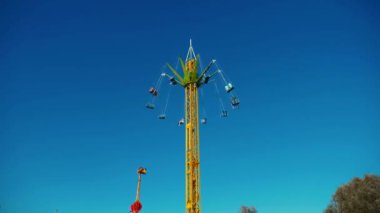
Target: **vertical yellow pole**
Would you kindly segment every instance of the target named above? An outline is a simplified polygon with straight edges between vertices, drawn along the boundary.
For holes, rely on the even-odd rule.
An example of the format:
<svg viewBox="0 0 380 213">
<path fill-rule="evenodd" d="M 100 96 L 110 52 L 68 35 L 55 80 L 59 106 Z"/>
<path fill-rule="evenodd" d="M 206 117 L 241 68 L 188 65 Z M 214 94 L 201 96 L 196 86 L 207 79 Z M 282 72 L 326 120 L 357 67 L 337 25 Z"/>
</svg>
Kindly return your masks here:
<svg viewBox="0 0 380 213">
<path fill-rule="evenodd" d="M 185 86 L 185 96 L 186 128 L 185 132 L 186 138 L 186 213 L 201 213 L 200 190 L 200 169 L 199 140 L 199 127 L 198 104 L 198 90 L 197 85 L 194 81 Z"/>
</svg>

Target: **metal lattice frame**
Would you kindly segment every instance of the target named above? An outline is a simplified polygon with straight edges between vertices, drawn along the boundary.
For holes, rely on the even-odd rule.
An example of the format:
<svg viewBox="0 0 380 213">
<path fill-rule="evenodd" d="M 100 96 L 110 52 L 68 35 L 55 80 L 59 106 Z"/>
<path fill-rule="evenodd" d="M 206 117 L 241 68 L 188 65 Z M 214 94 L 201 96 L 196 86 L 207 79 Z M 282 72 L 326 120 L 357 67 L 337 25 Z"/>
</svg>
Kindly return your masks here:
<svg viewBox="0 0 380 213">
<path fill-rule="evenodd" d="M 185 107 L 186 117 L 185 121 L 186 125 L 185 133 L 186 137 L 186 213 L 201 213 L 200 190 L 200 172 L 199 131 L 198 101 L 198 89 L 196 83 L 191 83 L 186 86 L 185 91 Z"/>
<path fill-rule="evenodd" d="M 179 58 L 184 76 L 182 76 L 169 64 L 167 64 L 168 68 L 172 71 L 175 77 L 173 77 L 175 82 L 185 88 L 185 111 L 186 115 L 185 120 L 186 127 L 185 131 L 186 139 L 186 154 L 185 158 L 186 162 L 186 199 L 186 213 L 201 213 L 200 172 L 200 159 L 199 126 L 198 99 L 198 87 L 207 84 L 208 80 L 218 72 L 217 71 L 210 75 L 206 74 L 215 62 L 213 59 L 206 68 L 198 76 L 198 67 L 200 58 L 199 55 L 195 55 L 190 39 L 190 45 L 185 62 L 180 58 Z"/>
</svg>

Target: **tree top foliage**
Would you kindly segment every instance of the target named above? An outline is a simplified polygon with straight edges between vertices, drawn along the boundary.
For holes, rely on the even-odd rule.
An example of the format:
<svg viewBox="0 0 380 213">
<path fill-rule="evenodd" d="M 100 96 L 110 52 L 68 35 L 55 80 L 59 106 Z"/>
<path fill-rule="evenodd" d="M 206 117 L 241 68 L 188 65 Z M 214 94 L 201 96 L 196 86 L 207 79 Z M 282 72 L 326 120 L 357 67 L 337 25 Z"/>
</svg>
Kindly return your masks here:
<svg viewBox="0 0 380 213">
<path fill-rule="evenodd" d="M 250 207 L 242 206 L 240 210 L 240 213 L 257 213 L 257 212 L 256 208 L 252 207 Z"/>
<path fill-rule="evenodd" d="M 327 213 L 380 213 L 380 176 L 374 175 L 367 175 L 363 178 L 355 178 L 348 183 L 343 185 L 339 187 L 333 196 L 330 203 L 324 212 Z"/>
</svg>

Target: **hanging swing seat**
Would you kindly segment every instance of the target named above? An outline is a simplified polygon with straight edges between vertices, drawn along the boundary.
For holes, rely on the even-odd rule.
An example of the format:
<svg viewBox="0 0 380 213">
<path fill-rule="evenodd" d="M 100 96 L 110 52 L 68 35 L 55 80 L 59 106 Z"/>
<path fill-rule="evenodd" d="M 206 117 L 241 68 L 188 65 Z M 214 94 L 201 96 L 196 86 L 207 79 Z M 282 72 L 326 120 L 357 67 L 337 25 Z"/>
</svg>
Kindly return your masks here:
<svg viewBox="0 0 380 213">
<path fill-rule="evenodd" d="M 181 118 L 178 122 L 178 126 L 180 126 L 184 124 L 185 123 L 185 119 L 183 118 Z"/>
<path fill-rule="evenodd" d="M 205 84 L 207 84 L 209 81 L 211 77 L 212 76 L 206 75 L 202 77 L 200 81 L 200 85 Z"/>
<path fill-rule="evenodd" d="M 161 114 L 157 117 L 162 120 L 166 119 L 166 115 L 165 114 Z"/>
<path fill-rule="evenodd" d="M 235 96 L 234 95 L 231 99 L 231 104 L 233 109 L 234 109 L 238 108 L 240 103 L 239 99 Z"/>
<path fill-rule="evenodd" d="M 147 107 L 145 108 L 152 109 L 152 111 L 155 107 L 155 105 L 151 103 L 149 103 L 145 105 Z"/>
<path fill-rule="evenodd" d="M 207 118 L 202 118 L 201 121 L 202 124 L 206 124 L 207 122 Z"/>
<path fill-rule="evenodd" d="M 156 88 L 152 87 L 149 89 L 149 93 L 150 93 L 154 96 L 158 96 L 158 92 Z"/>
<path fill-rule="evenodd" d="M 225 89 L 227 93 L 231 92 L 234 88 L 234 86 L 230 83 L 228 83 L 225 87 Z"/>
<path fill-rule="evenodd" d="M 172 77 L 168 80 L 170 80 L 170 84 L 172 85 L 176 85 L 177 83 L 176 79 L 173 77 Z"/>
<path fill-rule="evenodd" d="M 228 112 L 226 110 L 222 110 L 221 113 L 221 117 L 228 117 Z"/>
</svg>

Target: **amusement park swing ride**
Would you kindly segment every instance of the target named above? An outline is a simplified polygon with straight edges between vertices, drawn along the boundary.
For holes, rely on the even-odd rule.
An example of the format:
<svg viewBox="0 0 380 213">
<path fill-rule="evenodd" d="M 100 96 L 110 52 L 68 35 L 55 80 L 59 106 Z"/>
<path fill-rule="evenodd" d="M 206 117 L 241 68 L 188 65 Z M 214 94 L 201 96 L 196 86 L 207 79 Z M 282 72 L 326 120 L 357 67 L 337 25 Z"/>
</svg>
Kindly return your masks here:
<svg viewBox="0 0 380 213">
<path fill-rule="evenodd" d="M 152 98 L 150 102 L 145 105 L 147 109 L 152 110 L 156 109 L 155 101 L 160 95 L 160 90 L 164 79 L 168 79 L 170 87 L 179 86 L 185 88 L 185 116 L 178 121 L 178 126 L 185 125 L 185 168 L 186 181 L 185 188 L 186 213 L 201 213 L 200 175 L 200 157 L 199 150 L 200 146 L 199 135 L 199 111 L 198 90 L 210 83 L 214 84 L 214 86 L 220 105 L 220 115 L 223 119 L 228 117 L 228 112 L 224 106 L 217 84 L 216 78 L 218 77 L 222 80 L 225 91 L 230 97 L 230 102 L 232 109 L 237 109 L 241 103 L 234 91 L 235 87 L 226 77 L 225 73 L 219 67 L 216 60 L 211 60 L 207 66 L 203 69 L 200 56 L 195 53 L 190 39 L 190 45 L 184 62 L 180 56 L 178 60 L 181 66 L 183 76 L 177 71 L 178 65 L 174 68 L 169 64 L 165 67 L 170 70 L 172 74 L 162 72 L 159 77 L 157 83 L 148 90 Z M 146 169 L 140 168 L 138 171 L 138 187 L 136 201 L 131 205 L 131 213 L 137 213 L 141 210 L 142 206 L 139 200 L 140 193 L 141 175 L 146 173 Z M 167 118 L 166 112 L 170 95 L 170 88 L 162 113 L 158 114 L 158 119 L 163 120 Z M 207 116 L 200 119 L 201 124 L 208 124 Z M 212 68 L 215 69 L 210 75 L 209 72 Z M 201 72 L 197 72 L 200 68 Z M 202 90 L 200 95 L 203 95 Z"/>
</svg>

